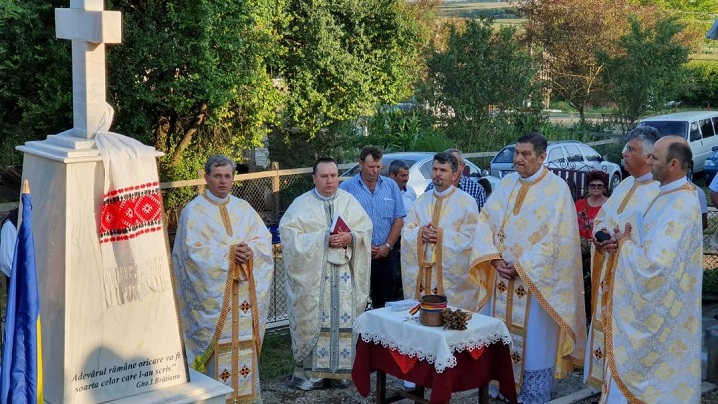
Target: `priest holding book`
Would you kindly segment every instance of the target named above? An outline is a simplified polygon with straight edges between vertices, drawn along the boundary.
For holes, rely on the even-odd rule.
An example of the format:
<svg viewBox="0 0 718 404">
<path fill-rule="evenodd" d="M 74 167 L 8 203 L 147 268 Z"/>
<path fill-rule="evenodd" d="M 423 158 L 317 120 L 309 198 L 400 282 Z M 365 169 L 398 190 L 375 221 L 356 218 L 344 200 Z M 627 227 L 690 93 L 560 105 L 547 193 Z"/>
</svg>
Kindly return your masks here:
<svg viewBox="0 0 718 404">
<path fill-rule="evenodd" d="M 446 295 L 450 305 L 477 312 L 479 291 L 465 272 L 470 265 L 472 239 L 475 233 L 479 212 L 476 202 L 472 196 L 453 185 L 454 181 L 460 174 L 456 157 L 445 152 L 434 155 L 432 170 L 432 189 L 421 195 L 412 206 L 405 220 L 402 232 L 402 277 L 405 296 L 419 299 L 422 295 L 433 294 Z"/>
<path fill-rule="evenodd" d="M 352 332 L 354 319 L 365 310 L 368 298 L 371 255 L 372 222 L 358 201 L 350 194 L 338 188 L 338 167 L 332 158 L 320 158 L 314 164 L 312 177 L 316 187 L 296 198 L 284 214 L 279 225 L 286 274 L 290 329 L 293 355 L 296 365 L 290 382 L 291 386 L 303 390 L 312 390 L 324 387 L 343 387 L 348 385 L 355 353 L 356 339 Z"/>
</svg>

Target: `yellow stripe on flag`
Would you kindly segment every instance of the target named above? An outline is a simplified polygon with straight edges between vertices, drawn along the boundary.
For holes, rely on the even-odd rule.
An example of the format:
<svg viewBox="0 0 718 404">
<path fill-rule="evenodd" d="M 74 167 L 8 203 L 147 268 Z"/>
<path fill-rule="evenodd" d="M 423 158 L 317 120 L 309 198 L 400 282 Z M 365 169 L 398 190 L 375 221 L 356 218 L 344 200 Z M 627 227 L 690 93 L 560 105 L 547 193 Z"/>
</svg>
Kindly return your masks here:
<svg viewBox="0 0 718 404">
<path fill-rule="evenodd" d="M 41 324 L 40 316 L 39 314 L 36 322 L 37 332 L 37 360 L 38 362 L 37 367 L 38 371 L 37 380 L 37 404 L 44 404 L 43 381 L 42 351 Z"/>
</svg>

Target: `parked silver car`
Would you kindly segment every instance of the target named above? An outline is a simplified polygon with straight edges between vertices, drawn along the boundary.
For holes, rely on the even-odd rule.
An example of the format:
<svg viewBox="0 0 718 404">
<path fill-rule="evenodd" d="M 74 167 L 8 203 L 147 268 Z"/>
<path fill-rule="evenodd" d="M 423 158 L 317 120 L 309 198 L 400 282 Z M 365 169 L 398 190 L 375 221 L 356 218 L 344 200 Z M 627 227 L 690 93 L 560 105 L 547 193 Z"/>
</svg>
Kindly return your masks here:
<svg viewBox="0 0 718 404">
<path fill-rule="evenodd" d="M 409 167 L 409 178 L 408 185 L 413 188 L 418 196 L 424 193 L 427 186 L 431 183 L 432 167 L 433 158 L 436 153 L 432 152 L 398 152 L 384 154 L 382 160 L 382 168 L 380 172 L 381 175 L 388 176 L 388 170 L 390 165 L 393 161 L 398 159 L 406 162 Z M 498 184 L 500 179 L 489 175 L 488 171 L 480 168 L 471 162 L 467 160 L 464 175 L 467 175 L 470 179 L 478 182 L 482 185 L 489 195 Z M 357 164 L 346 171 L 340 176 L 340 180 L 345 180 L 359 173 L 361 167 Z"/>
<path fill-rule="evenodd" d="M 613 190 L 622 179 L 621 169 L 619 165 L 608 161 L 591 147 L 579 141 L 553 141 L 548 143 L 547 151 L 547 155 L 544 165 L 550 168 L 558 168 L 575 169 L 581 171 L 590 171 L 595 170 L 602 171 L 608 174 L 609 178 L 609 190 Z M 505 175 L 514 172 L 513 163 L 515 144 L 511 144 L 504 147 L 492 160 L 490 164 L 491 175 L 501 178 Z"/>
</svg>

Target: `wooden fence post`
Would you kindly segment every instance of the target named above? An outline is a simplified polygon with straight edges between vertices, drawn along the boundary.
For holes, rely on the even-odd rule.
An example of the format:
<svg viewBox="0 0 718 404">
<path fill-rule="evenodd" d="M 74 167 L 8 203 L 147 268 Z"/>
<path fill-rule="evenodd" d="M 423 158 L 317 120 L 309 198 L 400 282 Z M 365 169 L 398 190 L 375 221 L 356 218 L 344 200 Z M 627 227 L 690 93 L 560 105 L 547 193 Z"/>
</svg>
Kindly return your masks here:
<svg viewBox="0 0 718 404">
<path fill-rule="evenodd" d="M 205 189 L 205 183 L 202 183 L 202 184 L 198 186 L 198 194 L 200 194 L 204 193 Z M 200 179 L 204 178 L 204 169 L 199 169 L 197 175 L 199 176 L 196 178 Z"/>
<path fill-rule="evenodd" d="M 279 210 L 279 201 L 280 183 L 279 162 L 272 162 L 271 167 L 275 174 L 272 178 L 272 196 L 273 200 L 272 207 L 272 213 L 273 219 L 277 219 L 277 217 Z"/>
</svg>

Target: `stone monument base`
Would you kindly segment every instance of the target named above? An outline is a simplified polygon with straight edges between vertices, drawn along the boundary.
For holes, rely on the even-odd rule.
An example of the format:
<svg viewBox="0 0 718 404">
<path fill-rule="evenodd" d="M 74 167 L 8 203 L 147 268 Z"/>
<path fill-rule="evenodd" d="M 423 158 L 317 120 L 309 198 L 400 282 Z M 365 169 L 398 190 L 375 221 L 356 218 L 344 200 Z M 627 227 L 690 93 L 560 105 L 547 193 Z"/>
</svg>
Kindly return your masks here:
<svg viewBox="0 0 718 404">
<path fill-rule="evenodd" d="M 190 369 L 189 371 L 190 381 L 186 383 L 112 401 L 113 404 L 146 404 L 165 403 L 180 404 L 191 403 L 214 404 L 223 404 L 226 402 L 225 395 L 231 393 L 232 389 L 197 371 Z"/>
</svg>

